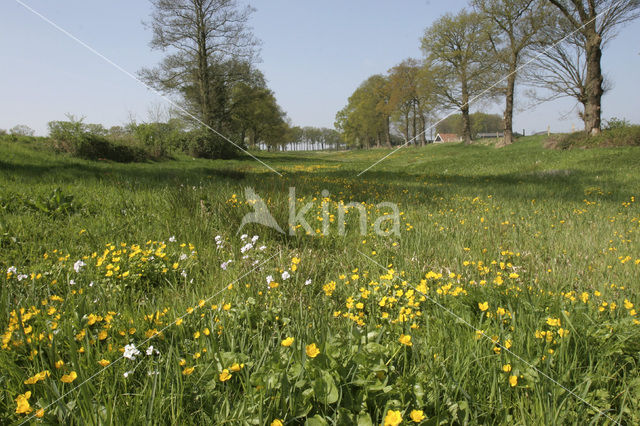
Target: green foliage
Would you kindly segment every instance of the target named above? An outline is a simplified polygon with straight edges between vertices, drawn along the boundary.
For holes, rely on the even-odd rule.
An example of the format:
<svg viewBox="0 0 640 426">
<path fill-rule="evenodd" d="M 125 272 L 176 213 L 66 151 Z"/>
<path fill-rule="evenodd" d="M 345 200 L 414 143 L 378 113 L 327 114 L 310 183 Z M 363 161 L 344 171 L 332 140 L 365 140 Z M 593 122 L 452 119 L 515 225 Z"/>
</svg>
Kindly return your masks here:
<svg viewBox="0 0 640 426">
<path fill-rule="evenodd" d="M 74 197 L 70 195 L 65 195 L 60 188 L 56 188 L 50 195 L 45 197 L 41 196 L 32 199 L 26 202 L 25 204 L 34 210 L 45 214 L 52 217 L 65 216 L 72 214 L 78 211 L 83 207 L 74 201 Z"/>
<path fill-rule="evenodd" d="M 566 135 L 552 137 L 548 144 L 552 147 L 560 149 L 583 148 L 610 147 L 635 146 L 640 146 L 640 126 L 636 125 L 630 125 L 625 122 L 613 122 L 613 127 L 607 130 L 603 130 L 599 135 L 594 136 L 588 135 L 584 132 L 577 132 Z"/>
<path fill-rule="evenodd" d="M 605 130 L 611 130 L 631 127 L 631 123 L 627 120 L 623 118 L 621 119 L 620 119 L 616 117 L 612 117 L 612 118 L 606 121 Z"/>
<path fill-rule="evenodd" d="M 488 114 L 480 112 L 477 112 L 470 115 L 472 138 L 475 138 L 478 133 L 486 133 L 503 132 L 503 122 L 501 117 L 496 114 Z M 439 123 L 436 128 L 437 133 L 451 133 L 461 135 L 463 131 L 462 126 L 462 118 L 461 114 L 455 114 L 448 117 Z"/>
<path fill-rule="evenodd" d="M 205 128 L 200 130 L 195 130 L 185 133 L 180 136 L 180 143 L 184 150 L 190 155 L 195 158 L 214 159 L 230 159 L 238 156 L 238 149 L 226 140 L 210 131 Z"/>
<path fill-rule="evenodd" d="M 162 158 L 168 156 L 171 151 L 180 144 L 182 129 L 180 123 L 176 121 L 165 123 L 158 122 L 154 123 L 146 123 L 133 125 L 131 129 L 137 140 L 154 158 Z"/>
<path fill-rule="evenodd" d="M 84 123 L 82 119 L 77 120 L 71 116 L 69 121 L 53 121 L 48 123 L 50 135 L 54 148 L 60 151 L 69 153 L 73 156 L 90 160 L 109 160 L 119 162 L 133 162 L 144 161 L 149 158 L 148 153 L 142 148 L 133 145 L 125 144 L 121 142 L 111 141 L 104 135 L 106 131 L 99 125 L 88 125 Z"/>
</svg>

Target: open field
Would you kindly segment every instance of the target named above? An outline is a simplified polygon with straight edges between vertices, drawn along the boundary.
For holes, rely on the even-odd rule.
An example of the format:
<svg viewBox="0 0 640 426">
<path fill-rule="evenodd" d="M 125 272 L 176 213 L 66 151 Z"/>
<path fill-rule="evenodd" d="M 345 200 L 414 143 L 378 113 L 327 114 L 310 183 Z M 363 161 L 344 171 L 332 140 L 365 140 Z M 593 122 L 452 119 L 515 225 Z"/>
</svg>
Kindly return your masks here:
<svg viewBox="0 0 640 426">
<path fill-rule="evenodd" d="M 173 161 L 139 164 L 92 162 L 56 155 L 24 144 L 0 142 L 0 329 L 0 423 L 131 424 L 323 424 L 479 424 L 640 424 L 640 207 L 640 151 L 635 147 L 560 151 L 542 149 L 543 139 L 532 137 L 498 150 L 490 146 L 452 144 L 402 150 L 362 176 L 356 175 L 389 151 L 258 154 L 284 176 L 276 176 L 252 159 L 213 161 L 181 157 Z M 236 233 L 245 214 L 254 210 L 244 195 L 249 186 L 265 201 L 279 225 L 287 232 L 289 187 L 294 187 L 298 210 L 307 202 L 315 203 L 306 216 L 313 235 L 299 228 L 294 236 L 253 224 Z M 373 223 L 389 210 L 378 203 L 397 203 L 400 213 L 399 235 L 378 236 Z M 338 205 L 363 202 L 368 213 L 366 234 L 361 236 L 356 208 L 347 213 L 344 236 L 339 231 Z M 322 217 L 322 206 L 327 206 L 330 216 Z"/>
</svg>

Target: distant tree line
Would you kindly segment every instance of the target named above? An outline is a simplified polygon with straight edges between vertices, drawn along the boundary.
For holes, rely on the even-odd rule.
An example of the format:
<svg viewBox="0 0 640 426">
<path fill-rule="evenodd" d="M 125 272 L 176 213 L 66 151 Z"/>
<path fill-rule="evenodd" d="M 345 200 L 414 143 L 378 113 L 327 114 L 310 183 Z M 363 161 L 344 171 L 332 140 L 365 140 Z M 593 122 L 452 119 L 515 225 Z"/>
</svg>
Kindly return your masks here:
<svg viewBox="0 0 640 426">
<path fill-rule="evenodd" d="M 504 145 L 513 142 L 513 116 L 518 84 L 523 83 L 531 87 L 542 89 L 542 93 L 531 92 L 537 100 L 546 100 L 561 97 L 572 97 L 581 105 L 580 116 L 589 135 L 598 135 L 602 128 L 601 98 L 609 85 L 603 77 L 601 64 L 603 48 L 614 37 L 619 26 L 640 16 L 640 0 L 471 0 L 469 9 L 443 16 L 426 29 L 420 45 L 424 54 L 422 59 L 407 59 L 383 74 L 372 75 L 360 85 L 349 98 L 346 106 L 336 114 L 335 125 L 349 146 L 363 148 L 393 145 L 394 136 L 404 144 L 424 144 L 428 142 L 427 129 L 434 126 L 454 130 L 468 145 L 479 131 L 473 128 L 470 109 L 473 104 L 490 104 L 502 99 L 504 103 L 504 112 L 499 124 L 492 120 L 490 132 L 504 132 Z M 456 125 L 440 123 L 438 118 L 457 111 Z"/>
</svg>

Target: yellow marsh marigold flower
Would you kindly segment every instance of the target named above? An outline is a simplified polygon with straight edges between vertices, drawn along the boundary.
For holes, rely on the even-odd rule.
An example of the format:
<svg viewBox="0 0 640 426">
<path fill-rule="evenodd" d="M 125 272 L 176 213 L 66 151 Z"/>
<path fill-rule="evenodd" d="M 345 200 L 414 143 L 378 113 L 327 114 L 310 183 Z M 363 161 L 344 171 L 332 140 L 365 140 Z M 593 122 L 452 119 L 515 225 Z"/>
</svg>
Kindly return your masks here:
<svg viewBox="0 0 640 426">
<path fill-rule="evenodd" d="M 413 344 L 411 341 L 412 337 L 410 335 L 406 335 L 402 334 L 399 338 L 398 341 L 402 344 L 408 346 L 412 346 Z"/>
<path fill-rule="evenodd" d="M 224 369 L 220 374 L 219 376 L 219 380 L 222 382 L 224 382 L 230 379 L 232 376 L 228 369 Z"/>
<path fill-rule="evenodd" d="M 182 374 L 186 376 L 189 375 L 191 375 L 194 371 L 195 367 L 188 367 L 183 370 Z"/>
<path fill-rule="evenodd" d="M 480 310 L 484 312 L 484 311 L 488 310 L 489 306 L 488 302 L 484 302 L 482 303 L 478 303 L 478 306 Z"/>
<path fill-rule="evenodd" d="M 105 359 L 101 359 L 103 360 L 98 361 L 98 364 L 102 366 L 103 367 L 105 367 L 109 365 L 110 363 L 111 362 Z"/>
<path fill-rule="evenodd" d="M 402 421 L 402 416 L 400 412 L 400 411 L 389 410 L 386 415 L 384 421 L 384 426 L 395 426 L 399 425 Z"/>
<path fill-rule="evenodd" d="M 311 344 L 306 346 L 306 352 L 307 356 L 311 358 L 315 358 L 320 352 L 320 351 L 314 342 Z"/>
<path fill-rule="evenodd" d="M 71 371 L 69 374 L 65 375 L 62 376 L 60 380 L 64 383 L 71 383 L 77 378 L 77 374 L 75 371 Z"/>
<path fill-rule="evenodd" d="M 547 320 L 547 324 L 550 326 L 558 326 L 558 328 L 561 324 L 561 322 L 559 318 L 550 318 L 550 316 Z"/>
<path fill-rule="evenodd" d="M 17 405 L 16 410 L 16 414 L 26 414 L 31 413 L 32 409 L 28 401 L 31 395 L 31 391 L 27 391 L 26 393 L 18 395 L 16 399 L 15 400 Z"/>
<path fill-rule="evenodd" d="M 271 426 L 283 426 L 283 422 L 280 420 L 279 419 L 275 419 L 270 425 Z"/>
<path fill-rule="evenodd" d="M 34 384 L 38 382 L 39 381 L 41 381 L 50 376 L 50 372 L 47 370 L 45 370 L 24 381 L 24 384 Z"/>
<path fill-rule="evenodd" d="M 288 337 L 281 341 L 281 345 L 285 347 L 288 347 L 292 345 L 295 339 L 293 338 L 295 337 Z"/>
<path fill-rule="evenodd" d="M 509 378 L 509 383 L 511 387 L 515 387 L 516 386 L 518 381 L 518 377 L 514 375 L 511 375 Z"/>
<path fill-rule="evenodd" d="M 421 410 L 412 410 L 410 414 L 410 417 L 413 422 L 418 423 L 419 423 L 425 419 L 426 419 L 426 416 L 425 416 L 423 411 Z"/>
</svg>

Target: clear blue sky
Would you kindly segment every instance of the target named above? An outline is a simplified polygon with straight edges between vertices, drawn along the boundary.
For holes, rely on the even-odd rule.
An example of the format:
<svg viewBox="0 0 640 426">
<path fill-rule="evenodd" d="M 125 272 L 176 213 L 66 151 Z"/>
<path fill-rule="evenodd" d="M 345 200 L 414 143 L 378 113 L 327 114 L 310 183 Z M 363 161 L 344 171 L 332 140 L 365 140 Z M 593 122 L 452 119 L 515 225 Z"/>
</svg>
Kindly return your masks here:
<svg viewBox="0 0 640 426">
<path fill-rule="evenodd" d="M 257 10 L 251 21 L 255 34 L 263 43 L 259 67 L 264 73 L 280 104 L 296 125 L 332 126 L 336 112 L 343 107 L 353 90 L 370 75 L 384 72 L 407 57 L 421 57 L 419 39 L 428 25 L 444 13 L 458 11 L 468 3 L 461 0 L 440 1 L 408 0 L 400 2 L 381 0 L 331 0 L 319 1 L 283 0 L 256 0 L 251 3 Z M 0 7 L 0 128 L 8 129 L 17 124 L 26 124 L 45 135 L 47 121 L 64 119 L 66 113 L 86 116 L 87 121 L 110 125 L 123 124 L 132 114 L 140 120 L 147 119 L 149 110 L 163 103 L 162 99 L 32 14 L 13 0 L 2 0 Z M 100 2 L 83 0 L 22 0 L 133 74 L 143 66 L 151 66 L 158 62 L 162 54 L 150 51 L 148 45 L 151 35 L 141 24 L 151 14 L 148 1 L 114 0 Z M 640 88 L 637 75 L 640 68 L 640 22 L 636 21 L 621 30 L 618 38 L 608 46 L 603 60 L 604 70 L 615 86 L 604 100 L 604 117 L 618 116 L 640 124 Z M 516 113 L 515 128 L 530 131 L 546 129 L 549 124 L 555 132 L 582 125 L 574 112 L 562 119 L 562 114 L 571 111 L 573 101 L 557 101 Z M 501 106 L 488 108 L 497 112 Z M 527 107 L 524 99 L 519 107 Z"/>
</svg>

